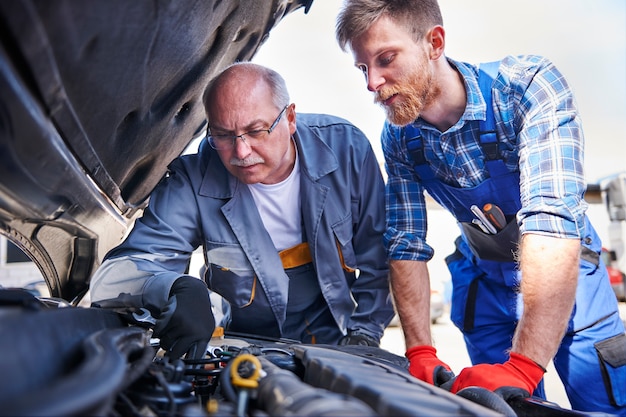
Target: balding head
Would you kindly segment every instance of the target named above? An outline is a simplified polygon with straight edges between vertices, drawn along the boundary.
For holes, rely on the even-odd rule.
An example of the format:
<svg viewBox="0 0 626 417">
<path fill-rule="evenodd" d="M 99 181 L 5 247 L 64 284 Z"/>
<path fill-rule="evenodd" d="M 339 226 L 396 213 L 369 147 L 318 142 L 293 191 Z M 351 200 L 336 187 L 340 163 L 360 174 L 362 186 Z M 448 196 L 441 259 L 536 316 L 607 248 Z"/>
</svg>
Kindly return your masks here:
<svg viewBox="0 0 626 417">
<path fill-rule="evenodd" d="M 278 110 L 289 104 L 289 96 L 285 82 L 282 76 L 272 69 L 256 64 L 249 62 L 238 62 L 229 66 L 211 80 L 206 89 L 203 98 L 203 103 L 208 115 L 213 105 L 224 100 L 225 94 L 236 101 L 244 99 L 251 94 L 251 88 L 266 88 L 266 93 L 270 93 L 270 99 Z"/>
</svg>

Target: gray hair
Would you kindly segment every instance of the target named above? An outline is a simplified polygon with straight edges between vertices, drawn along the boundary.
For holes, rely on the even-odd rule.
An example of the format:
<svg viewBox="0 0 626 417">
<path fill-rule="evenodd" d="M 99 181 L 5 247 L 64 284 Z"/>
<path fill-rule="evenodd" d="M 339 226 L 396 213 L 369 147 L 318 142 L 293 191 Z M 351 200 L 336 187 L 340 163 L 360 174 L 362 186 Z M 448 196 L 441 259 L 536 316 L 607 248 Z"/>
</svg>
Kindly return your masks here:
<svg viewBox="0 0 626 417">
<path fill-rule="evenodd" d="M 202 100 L 205 108 L 208 108 L 215 95 L 214 93 L 216 88 L 224 78 L 231 76 L 234 71 L 236 77 L 252 74 L 258 76 L 269 86 L 272 93 L 272 100 L 278 110 L 289 104 L 290 99 L 284 78 L 277 72 L 269 68 L 249 62 L 235 62 L 227 67 L 210 81 L 205 90 Z"/>
<path fill-rule="evenodd" d="M 345 0 L 336 22 L 336 39 L 341 49 L 345 52 L 355 38 L 361 35 L 379 18 L 384 15 L 390 18 L 411 33 L 415 41 L 419 41 L 433 27 L 437 25 L 443 26 L 443 21 L 437 0 Z"/>
</svg>

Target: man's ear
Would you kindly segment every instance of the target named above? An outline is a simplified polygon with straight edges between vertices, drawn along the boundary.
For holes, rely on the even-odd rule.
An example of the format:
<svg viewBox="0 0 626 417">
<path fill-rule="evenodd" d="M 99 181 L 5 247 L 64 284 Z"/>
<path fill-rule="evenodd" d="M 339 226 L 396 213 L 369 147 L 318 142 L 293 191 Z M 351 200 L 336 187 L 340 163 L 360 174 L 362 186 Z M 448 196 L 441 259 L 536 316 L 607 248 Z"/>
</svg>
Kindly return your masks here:
<svg viewBox="0 0 626 417">
<path fill-rule="evenodd" d="M 296 130 L 296 107 L 295 103 L 291 103 L 288 108 L 286 112 L 286 116 L 289 124 L 289 128 L 290 132 L 293 136 Z"/>
<path fill-rule="evenodd" d="M 444 55 L 445 43 L 445 31 L 443 27 L 439 25 L 436 25 L 427 33 L 426 38 L 428 42 L 431 47 L 430 54 L 430 60 L 436 60 L 440 58 L 440 57 Z"/>
</svg>

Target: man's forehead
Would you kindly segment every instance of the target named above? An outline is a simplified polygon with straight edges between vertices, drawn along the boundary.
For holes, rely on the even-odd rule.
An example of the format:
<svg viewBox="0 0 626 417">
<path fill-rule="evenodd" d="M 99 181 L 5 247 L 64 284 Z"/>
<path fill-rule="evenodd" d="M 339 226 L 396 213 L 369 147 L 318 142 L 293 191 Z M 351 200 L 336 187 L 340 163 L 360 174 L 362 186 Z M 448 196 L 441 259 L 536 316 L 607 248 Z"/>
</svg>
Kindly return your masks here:
<svg viewBox="0 0 626 417">
<path fill-rule="evenodd" d="M 259 102 L 250 101 L 245 105 L 233 103 L 220 105 L 208 113 L 209 119 L 209 125 L 211 129 L 217 129 L 223 131 L 234 131 L 240 129 L 248 129 L 266 125 L 268 122 L 266 115 L 268 108 L 274 108 Z"/>
<path fill-rule="evenodd" d="M 385 17 L 381 17 L 374 22 L 370 27 L 360 35 L 353 39 L 351 45 L 352 53 L 356 63 L 358 64 L 360 59 L 365 56 L 371 57 L 379 55 L 389 49 L 394 49 L 403 48 L 408 44 L 415 43 L 411 33 L 405 28 L 396 24 L 393 20 Z"/>
</svg>

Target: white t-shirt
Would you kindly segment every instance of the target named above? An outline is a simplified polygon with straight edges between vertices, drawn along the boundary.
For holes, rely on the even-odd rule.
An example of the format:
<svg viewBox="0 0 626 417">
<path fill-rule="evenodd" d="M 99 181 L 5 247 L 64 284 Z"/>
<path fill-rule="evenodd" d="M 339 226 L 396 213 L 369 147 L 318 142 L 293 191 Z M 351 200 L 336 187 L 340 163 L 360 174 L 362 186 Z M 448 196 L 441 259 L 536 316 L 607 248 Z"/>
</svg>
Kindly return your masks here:
<svg viewBox="0 0 626 417">
<path fill-rule="evenodd" d="M 296 157 L 294 167 L 289 176 L 281 182 L 276 184 L 247 184 L 250 190 L 265 227 L 271 237 L 275 247 L 279 251 L 292 247 L 302 242 L 302 230 L 301 209 L 299 156 L 296 148 Z"/>
</svg>

